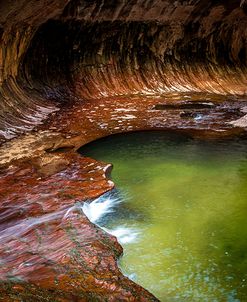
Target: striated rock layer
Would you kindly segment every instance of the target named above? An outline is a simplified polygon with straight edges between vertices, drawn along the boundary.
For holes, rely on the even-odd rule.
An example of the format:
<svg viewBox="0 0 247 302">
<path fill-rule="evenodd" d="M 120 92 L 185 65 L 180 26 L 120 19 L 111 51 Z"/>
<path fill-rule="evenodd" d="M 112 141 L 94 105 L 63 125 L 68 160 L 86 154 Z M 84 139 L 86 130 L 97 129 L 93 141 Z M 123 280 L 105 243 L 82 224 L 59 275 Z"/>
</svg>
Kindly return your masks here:
<svg viewBox="0 0 247 302">
<path fill-rule="evenodd" d="M 98 97 L 141 93 L 145 94 L 164 93 L 174 91 L 204 91 L 225 94 L 246 94 L 246 30 L 247 22 L 245 1 L 234 0 L 224 1 L 193 0 L 189 1 L 155 0 L 116 1 L 110 0 L 105 1 L 67 0 L 28 1 L 27 0 L 1 2 L 0 19 L 0 67 L 1 103 L 0 136 L 2 140 L 11 138 L 40 124 L 52 111 L 56 110 L 63 104 L 78 96 L 89 99 Z"/>
<path fill-rule="evenodd" d="M 0 243 L 0 301 L 158 301 L 154 296 L 124 276 L 118 269 L 117 260 L 123 251 L 116 239 L 91 223 L 82 211 L 82 203 L 97 197 L 113 188 L 114 184 L 105 177 L 111 166 L 91 159 L 80 157 L 75 152 L 80 146 L 98 138 L 115 133 L 139 130 L 168 129 L 184 131 L 193 136 L 212 139 L 245 134 L 243 128 L 247 128 L 246 107 L 246 47 L 247 7 L 245 1 L 225 1 L 193 0 L 189 1 L 155 0 L 118 1 L 114 0 L 58 0 L 35 1 L 20 0 L 0 2 L 0 143 Z M 32 130 L 31 134 L 20 135 Z"/>
</svg>

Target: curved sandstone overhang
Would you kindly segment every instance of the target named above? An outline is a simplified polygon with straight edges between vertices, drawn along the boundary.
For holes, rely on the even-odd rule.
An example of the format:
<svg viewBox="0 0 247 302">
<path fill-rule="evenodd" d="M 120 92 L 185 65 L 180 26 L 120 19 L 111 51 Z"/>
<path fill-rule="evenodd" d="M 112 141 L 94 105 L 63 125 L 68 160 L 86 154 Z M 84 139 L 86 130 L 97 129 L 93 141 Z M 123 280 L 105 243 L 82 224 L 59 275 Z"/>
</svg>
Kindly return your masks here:
<svg viewBox="0 0 247 302">
<path fill-rule="evenodd" d="M 191 91 L 243 95 L 246 91 L 246 34 L 247 22 L 245 1 L 234 0 L 230 1 L 160 1 L 156 0 L 144 1 L 81 1 L 77 0 L 43 1 L 22 1 L 1 2 L 0 25 L 0 37 L 1 41 L 0 58 L 1 109 L 0 136 L 2 140 L 11 138 L 32 128 L 43 121 L 49 113 L 57 109 L 65 102 L 77 97 L 90 99 L 105 96 L 123 95 L 141 93 L 146 94 L 176 91 L 184 92 Z"/>
<path fill-rule="evenodd" d="M 0 254 L 2 261 L 0 267 L 0 298 L 5 301 L 158 301 L 155 297 L 123 275 L 118 268 L 117 260 L 123 251 L 116 239 L 91 223 L 81 209 L 80 202 L 94 198 L 112 189 L 115 185 L 105 177 L 111 166 L 76 154 L 75 150 L 84 144 L 101 137 L 115 133 L 138 130 L 169 129 L 181 131 L 204 138 L 226 137 L 245 132 L 236 126 L 246 128 L 246 63 L 247 7 L 244 1 L 225 1 L 193 0 L 189 1 L 155 0 L 116 1 L 56 0 L 36 1 L 19 0 L 1 2 L 0 7 L 0 141 L 0 193 L 1 200 L 0 215 Z"/>
</svg>

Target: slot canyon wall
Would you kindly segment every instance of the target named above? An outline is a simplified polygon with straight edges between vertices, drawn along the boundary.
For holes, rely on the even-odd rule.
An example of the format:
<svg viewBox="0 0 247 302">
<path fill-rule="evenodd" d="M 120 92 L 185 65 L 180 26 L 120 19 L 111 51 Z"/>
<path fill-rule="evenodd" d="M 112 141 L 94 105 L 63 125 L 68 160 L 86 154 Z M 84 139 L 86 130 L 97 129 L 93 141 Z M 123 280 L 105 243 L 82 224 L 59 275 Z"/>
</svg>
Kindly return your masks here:
<svg viewBox="0 0 247 302">
<path fill-rule="evenodd" d="M 158 301 L 153 295 L 123 275 L 116 264 L 123 249 L 115 238 L 90 222 L 82 211 L 81 203 L 100 196 L 115 186 L 107 177 L 111 169 L 111 165 L 78 155 L 75 151 L 82 145 L 101 137 L 120 132 L 140 130 L 175 129 L 189 130 L 191 134 L 218 137 L 243 133 L 247 127 L 246 109 L 247 5 L 244 0 L 176 0 L 40 0 L 0 0 L 0 220 L 0 301 Z"/>
<path fill-rule="evenodd" d="M 46 1 L 2 1 L 1 6 L 0 21 L 1 49 L 0 53 L 1 115 L 0 134 L 2 140 L 11 138 L 18 134 L 31 129 L 45 119 L 50 112 L 57 110 L 60 106 L 74 97 L 86 99 L 117 95 L 126 95 L 136 93 L 161 93 L 173 91 L 198 91 L 226 94 L 246 94 L 246 29 L 247 25 L 245 1 L 158 1 Z"/>
</svg>

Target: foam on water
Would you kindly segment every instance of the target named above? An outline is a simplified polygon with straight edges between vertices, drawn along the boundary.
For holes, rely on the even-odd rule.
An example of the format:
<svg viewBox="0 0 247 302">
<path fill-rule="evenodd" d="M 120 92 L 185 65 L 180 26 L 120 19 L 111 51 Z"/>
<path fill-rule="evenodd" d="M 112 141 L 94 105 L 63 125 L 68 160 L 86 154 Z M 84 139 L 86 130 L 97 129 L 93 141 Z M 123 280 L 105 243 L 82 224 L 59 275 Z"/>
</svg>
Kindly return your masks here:
<svg viewBox="0 0 247 302">
<path fill-rule="evenodd" d="M 130 243 L 137 240 L 138 233 L 136 230 L 129 228 L 125 226 L 120 226 L 115 229 L 102 228 L 105 230 L 105 231 L 115 236 L 121 244 L 125 244 Z"/>
<path fill-rule="evenodd" d="M 96 223 L 105 215 L 112 212 L 114 207 L 115 206 L 119 203 L 121 202 L 120 198 L 118 197 L 114 194 L 110 192 L 110 193 L 103 194 L 103 195 L 96 199 L 90 202 L 85 202 L 82 207 L 82 209 L 84 213 L 88 218 L 91 222 Z"/>
<path fill-rule="evenodd" d="M 115 191 L 111 191 L 110 193 L 107 193 L 94 200 L 90 202 L 86 202 L 82 205 L 82 209 L 84 213 L 88 218 L 91 222 L 95 223 L 108 233 L 116 237 L 117 237 L 118 241 L 123 244 L 130 243 L 136 240 L 138 235 L 137 231 L 131 228 L 129 228 L 125 225 L 121 225 L 116 228 L 107 228 L 102 226 L 102 223 L 107 214 L 115 212 L 115 207 L 121 203 L 122 199 L 120 195 Z"/>
</svg>

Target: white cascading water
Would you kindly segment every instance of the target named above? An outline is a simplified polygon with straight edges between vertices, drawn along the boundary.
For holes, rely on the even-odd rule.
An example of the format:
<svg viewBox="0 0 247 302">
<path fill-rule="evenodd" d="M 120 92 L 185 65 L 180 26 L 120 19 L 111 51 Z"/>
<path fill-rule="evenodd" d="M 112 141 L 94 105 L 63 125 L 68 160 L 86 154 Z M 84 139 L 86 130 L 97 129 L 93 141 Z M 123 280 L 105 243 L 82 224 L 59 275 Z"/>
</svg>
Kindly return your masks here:
<svg viewBox="0 0 247 302">
<path fill-rule="evenodd" d="M 118 241 L 122 244 L 130 243 L 137 239 L 138 232 L 132 229 L 128 228 L 125 226 L 121 226 L 119 227 L 111 230 L 104 228 L 103 229 L 107 232 L 117 237 Z"/>
<path fill-rule="evenodd" d="M 94 223 L 101 227 L 102 229 L 116 237 L 117 237 L 118 241 L 123 244 L 132 242 L 137 239 L 138 232 L 126 226 L 119 226 L 114 229 L 105 228 L 100 225 L 100 220 L 103 219 L 105 215 L 113 212 L 116 205 L 122 202 L 121 197 L 113 192 L 112 194 L 111 192 L 103 195 L 96 199 L 91 202 L 84 202 L 82 209 L 84 213 L 92 223 Z"/>
<path fill-rule="evenodd" d="M 113 208 L 117 204 L 121 202 L 120 198 L 115 196 L 112 194 L 107 193 L 103 195 L 96 199 L 91 202 L 84 202 L 82 208 L 82 209 L 84 213 L 88 218 L 91 222 L 96 223 L 105 215 L 110 213 L 113 212 Z"/>
<path fill-rule="evenodd" d="M 84 213 L 92 223 L 96 224 L 100 227 L 105 231 L 117 237 L 118 241 L 123 244 L 131 242 L 135 240 L 138 234 L 135 230 L 124 225 L 120 225 L 115 228 L 111 229 L 106 228 L 101 225 L 106 214 L 112 213 L 117 210 L 114 208 L 123 200 L 120 195 L 113 191 L 114 192 L 107 193 L 94 200 L 91 202 L 84 202 L 83 204 L 79 202 L 68 208 L 66 207 L 54 212 L 45 214 L 38 217 L 20 219 L 16 224 L 10 226 L 0 230 L 0 243 L 5 244 L 10 241 L 14 238 L 21 238 L 23 235 L 34 227 L 46 223 L 57 220 L 63 220 L 68 218 L 72 213 L 76 212 L 80 213 Z"/>
</svg>

